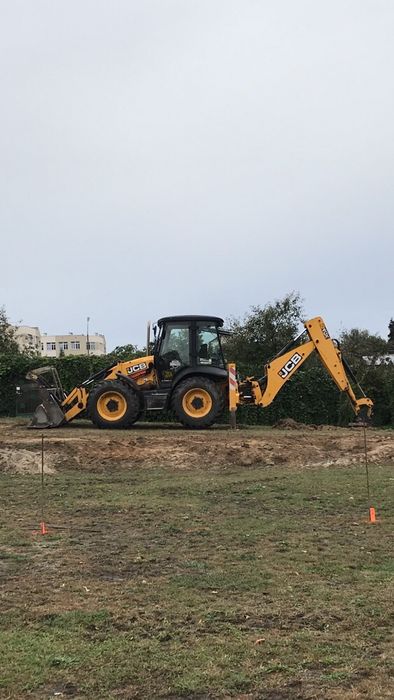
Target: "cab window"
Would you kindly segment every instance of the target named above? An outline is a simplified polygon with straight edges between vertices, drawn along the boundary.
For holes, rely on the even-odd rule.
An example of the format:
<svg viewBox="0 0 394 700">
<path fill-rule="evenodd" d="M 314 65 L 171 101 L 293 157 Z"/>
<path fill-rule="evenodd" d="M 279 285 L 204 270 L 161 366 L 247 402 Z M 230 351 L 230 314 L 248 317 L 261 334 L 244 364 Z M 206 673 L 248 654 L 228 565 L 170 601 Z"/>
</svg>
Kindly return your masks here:
<svg viewBox="0 0 394 700">
<path fill-rule="evenodd" d="M 189 331 L 188 324 L 167 324 L 166 331 L 160 349 L 160 356 L 168 368 L 175 371 L 182 366 L 188 366 L 190 363 L 190 354 Z"/>
<path fill-rule="evenodd" d="M 223 358 L 219 340 L 217 328 L 215 325 L 197 324 L 197 332 L 196 336 L 197 344 L 197 364 L 204 365 L 210 365 L 218 367 L 224 367 Z"/>
</svg>

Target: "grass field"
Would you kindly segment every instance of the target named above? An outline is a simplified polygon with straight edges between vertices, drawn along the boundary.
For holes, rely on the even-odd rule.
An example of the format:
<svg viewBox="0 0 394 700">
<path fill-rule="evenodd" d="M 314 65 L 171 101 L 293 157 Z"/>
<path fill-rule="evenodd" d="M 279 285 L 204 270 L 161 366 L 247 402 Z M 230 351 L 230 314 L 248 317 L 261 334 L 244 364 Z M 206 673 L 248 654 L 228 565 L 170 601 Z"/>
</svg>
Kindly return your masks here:
<svg viewBox="0 0 394 700">
<path fill-rule="evenodd" d="M 209 698 L 224 697 L 281 699 L 304 698 L 393 698 L 394 651 L 393 646 L 393 466 L 375 465 L 371 473 L 372 489 L 379 519 L 375 525 L 368 524 L 364 473 L 360 466 L 295 469 L 291 464 L 270 467 L 203 464 L 186 471 L 168 467 L 119 466 L 87 472 L 65 468 L 46 478 L 46 518 L 52 526 L 49 536 L 34 534 L 40 520 L 39 475 L 1 474 L 0 581 L 1 585 L 0 698 Z"/>
</svg>

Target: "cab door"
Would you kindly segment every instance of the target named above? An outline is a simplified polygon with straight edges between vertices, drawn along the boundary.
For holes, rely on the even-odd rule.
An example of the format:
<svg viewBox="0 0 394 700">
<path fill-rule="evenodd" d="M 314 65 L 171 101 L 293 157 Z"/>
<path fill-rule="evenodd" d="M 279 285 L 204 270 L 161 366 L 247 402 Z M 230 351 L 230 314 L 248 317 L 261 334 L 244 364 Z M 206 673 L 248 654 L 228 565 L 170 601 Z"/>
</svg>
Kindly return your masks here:
<svg viewBox="0 0 394 700">
<path fill-rule="evenodd" d="M 191 331 L 188 323 L 184 322 L 169 322 L 163 329 L 155 362 L 160 384 L 170 385 L 173 381 L 176 374 L 183 369 L 191 366 Z"/>
<path fill-rule="evenodd" d="M 196 366 L 208 366 L 221 368 L 225 369 L 225 364 L 217 326 L 212 323 L 202 322 L 198 321 L 196 325 Z"/>
</svg>

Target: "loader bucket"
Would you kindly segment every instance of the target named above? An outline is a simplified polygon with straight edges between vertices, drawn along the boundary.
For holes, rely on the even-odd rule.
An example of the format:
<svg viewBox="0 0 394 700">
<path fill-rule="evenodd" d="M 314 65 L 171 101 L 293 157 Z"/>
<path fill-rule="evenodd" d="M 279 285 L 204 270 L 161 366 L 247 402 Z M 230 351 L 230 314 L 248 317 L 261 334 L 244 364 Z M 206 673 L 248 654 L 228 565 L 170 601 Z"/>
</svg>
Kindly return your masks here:
<svg viewBox="0 0 394 700">
<path fill-rule="evenodd" d="M 35 381 L 38 386 L 41 403 L 36 408 L 29 428 L 51 428 L 60 426 L 64 421 L 64 413 L 61 406 L 61 403 L 65 396 L 57 371 L 51 367 L 45 367 L 30 371 L 27 375 L 27 379 Z"/>
<path fill-rule="evenodd" d="M 31 421 L 30 428 L 51 428 L 60 426 L 64 421 L 64 414 L 55 397 L 46 389 L 40 386 L 40 398 L 42 399 L 42 403 L 36 408 Z"/>
</svg>

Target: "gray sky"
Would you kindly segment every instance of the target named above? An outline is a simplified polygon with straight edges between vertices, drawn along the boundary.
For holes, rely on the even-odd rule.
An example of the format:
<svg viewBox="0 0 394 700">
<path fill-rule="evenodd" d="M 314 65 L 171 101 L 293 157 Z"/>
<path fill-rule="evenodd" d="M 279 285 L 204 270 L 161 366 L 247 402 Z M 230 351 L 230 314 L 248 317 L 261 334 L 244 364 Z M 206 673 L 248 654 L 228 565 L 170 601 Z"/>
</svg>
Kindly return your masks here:
<svg viewBox="0 0 394 700">
<path fill-rule="evenodd" d="M 343 328 L 360 327 L 386 336 L 390 316 L 394 316 L 393 290 L 394 148 L 394 2 L 388 0 L 33 0 L 0 0 L 1 105 L 0 116 L 0 231 L 2 240 L 0 298 L 13 322 L 36 325 L 48 333 L 85 332 L 87 314 L 91 317 L 91 330 L 105 333 L 110 350 L 115 344 L 144 343 L 146 320 L 177 313 L 210 313 L 226 317 L 243 315 L 253 305 L 262 305 L 296 289 L 304 298 L 307 317 L 322 314 L 334 336 Z"/>
</svg>

